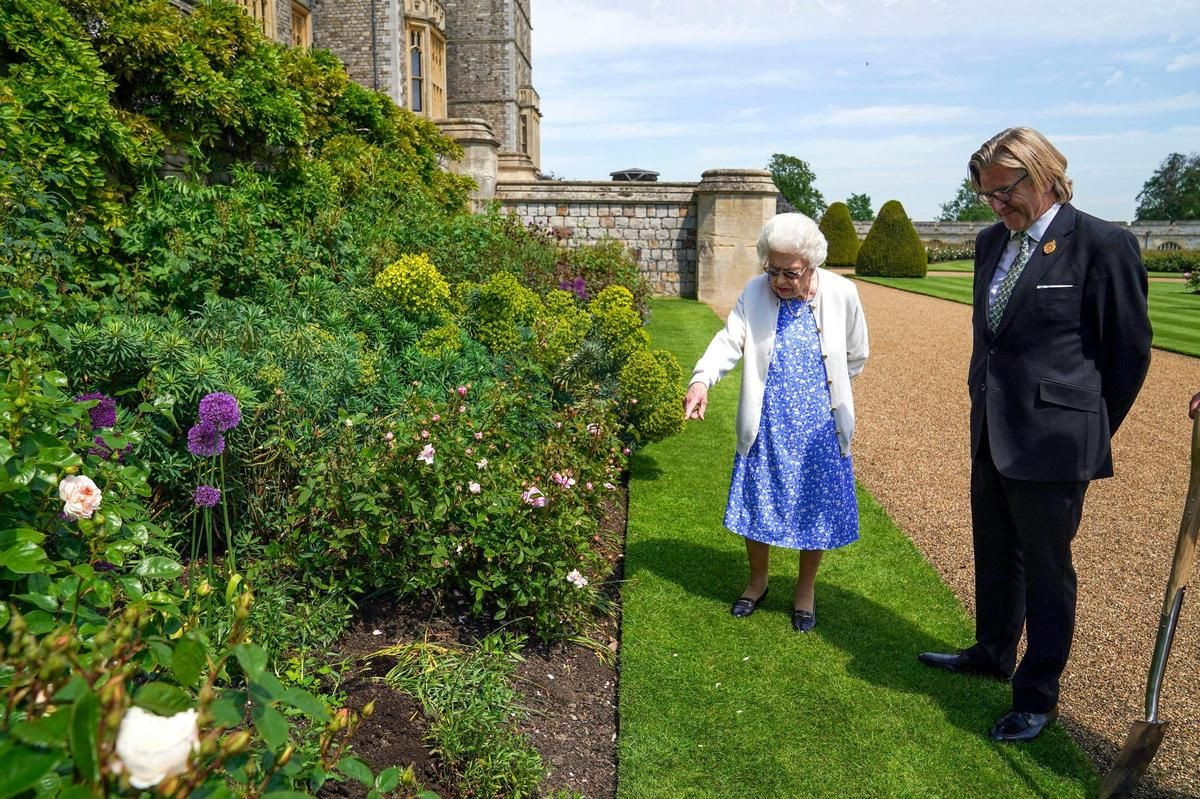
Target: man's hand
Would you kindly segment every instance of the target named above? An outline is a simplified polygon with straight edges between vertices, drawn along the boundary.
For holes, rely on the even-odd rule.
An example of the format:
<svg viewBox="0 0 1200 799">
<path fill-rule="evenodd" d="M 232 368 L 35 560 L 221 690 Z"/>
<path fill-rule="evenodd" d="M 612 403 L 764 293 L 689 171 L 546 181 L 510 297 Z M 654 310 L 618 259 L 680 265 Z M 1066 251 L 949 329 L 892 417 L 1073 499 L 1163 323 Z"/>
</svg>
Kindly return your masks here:
<svg viewBox="0 0 1200 799">
<path fill-rule="evenodd" d="M 1190 400 L 1188 414 L 1190 418 L 1195 418 L 1200 408 L 1200 393 L 1198 393 Z M 690 388 L 689 393 L 690 395 Z"/>
<path fill-rule="evenodd" d="M 703 420 L 707 402 L 707 386 L 701 382 L 693 382 L 688 389 L 684 401 L 684 417 L 686 421 L 693 418 Z"/>
</svg>

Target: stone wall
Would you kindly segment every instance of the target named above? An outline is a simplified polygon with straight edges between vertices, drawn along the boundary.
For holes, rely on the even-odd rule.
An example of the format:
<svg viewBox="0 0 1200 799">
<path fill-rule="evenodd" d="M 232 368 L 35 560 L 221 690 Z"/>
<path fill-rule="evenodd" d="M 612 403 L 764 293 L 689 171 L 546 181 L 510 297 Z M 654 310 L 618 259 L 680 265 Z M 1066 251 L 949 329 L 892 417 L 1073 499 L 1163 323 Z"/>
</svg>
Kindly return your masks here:
<svg viewBox="0 0 1200 799">
<path fill-rule="evenodd" d="M 533 181 L 518 183 L 501 183 L 495 195 L 505 210 L 514 212 L 524 223 L 550 229 L 569 246 L 583 242 L 593 243 L 607 238 L 619 241 L 631 249 L 656 295 L 696 298 L 697 261 L 695 183 L 658 183 L 559 181 Z"/>
<path fill-rule="evenodd" d="M 447 116 L 453 118 L 482 118 L 490 124 L 503 152 L 516 152 L 518 124 L 516 97 L 518 84 L 518 60 L 528 69 L 528 54 L 520 55 L 516 32 L 518 11 L 513 0 L 444 0 L 446 11 L 447 83 Z"/>
<path fill-rule="evenodd" d="M 313 47 L 330 49 L 346 66 L 350 78 L 361 85 L 381 91 L 399 105 L 404 106 L 404 95 L 399 58 L 400 16 L 396 0 L 312 0 Z M 374 28 L 374 43 L 372 39 L 372 7 L 375 13 Z M 290 38 L 290 11 L 288 34 Z"/>
</svg>

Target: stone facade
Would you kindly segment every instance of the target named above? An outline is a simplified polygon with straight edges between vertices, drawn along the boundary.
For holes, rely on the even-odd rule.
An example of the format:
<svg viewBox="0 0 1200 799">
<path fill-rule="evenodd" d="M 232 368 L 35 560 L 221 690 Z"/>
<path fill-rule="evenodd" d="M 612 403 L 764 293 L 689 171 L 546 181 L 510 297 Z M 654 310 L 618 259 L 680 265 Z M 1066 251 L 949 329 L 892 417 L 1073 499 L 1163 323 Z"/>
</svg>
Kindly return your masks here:
<svg viewBox="0 0 1200 799">
<path fill-rule="evenodd" d="M 477 118 L 487 120 L 500 144 L 499 158 L 503 177 L 534 179 L 540 161 L 538 129 L 540 125 L 539 100 L 532 84 L 530 0 L 443 0 L 447 11 L 446 34 L 447 62 L 447 116 L 454 118 Z"/>
<path fill-rule="evenodd" d="M 399 105 L 405 106 L 401 38 L 403 34 L 397 0 L 312 0 L 314 46 L 331 50 L 346 66 L 350 78 L 361 85 L 383 92 Z"/>
<path fill-rule="evenodd" d="M 629 247 L 656 295 L 696 298 L 697 294 L 697 223 L 695 196 L 696 183 L 652 183 L 561 181 L 499 183 L 496 196 L 504 210 L 514 213 L 524 222 L 551 231 L 568 246 L 583 242 L 592 243 L 605 239 L 614 239 Z"/>
</svg>

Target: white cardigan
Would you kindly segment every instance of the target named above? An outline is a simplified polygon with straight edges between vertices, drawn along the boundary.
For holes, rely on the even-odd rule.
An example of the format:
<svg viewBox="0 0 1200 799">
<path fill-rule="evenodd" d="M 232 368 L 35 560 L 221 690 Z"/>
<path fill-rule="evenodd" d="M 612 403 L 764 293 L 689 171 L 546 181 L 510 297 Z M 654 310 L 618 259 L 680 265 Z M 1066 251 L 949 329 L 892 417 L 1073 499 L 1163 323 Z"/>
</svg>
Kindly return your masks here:
<svg viewBox="0 0 1200 799">
<path fill-rule="evenodd" d="M 736 421 L 737 451 L 744 456 L 748 453 L 758 434 L 767 372 L 773 352 L 780 301 L 770 286 L 769 279 L 764 273 L 750 280 L 727 319 L 724 329 L 716 334 L 694 369 L 690 383 L 700 382 L 711 388 L 744 357 L 745 362 Z M 854 282 L 819 267 L 816 271 L 817 287 L 813 308 L 829 383 L 832 410 L 842 454 L 848 455 L 855 424 L 854 407 L 850 381 L 862 371 L 869 353 L 866 321 Z"/>
</svg>

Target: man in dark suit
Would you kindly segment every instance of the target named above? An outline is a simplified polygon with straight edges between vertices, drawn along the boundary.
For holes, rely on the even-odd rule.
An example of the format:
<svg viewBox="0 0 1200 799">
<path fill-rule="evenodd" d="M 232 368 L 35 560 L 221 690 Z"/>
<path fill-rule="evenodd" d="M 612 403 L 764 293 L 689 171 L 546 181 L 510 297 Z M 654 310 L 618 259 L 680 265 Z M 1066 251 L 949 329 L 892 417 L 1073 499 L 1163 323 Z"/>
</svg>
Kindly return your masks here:
<svg viewBox="0 0 1200 799">
<path fill-rule="evenodd" d="M 989 737 L 997 741 L 1032 741 L 1056 717 L 1060 677 L 1068 658 L 1075 623 L 1076 577 L 1070 553 L 1089 480 L 1113 476 L 1110 440 L 1133 403 L 1149 366 L 1151 333 L 1147 312 L 1147 279 L 1135 237 L 1119 227 L 1086 214 L 1069 205 L 1072 193 L 1064 156 L 1041 134 L 1029 128 L 1009 128 L 986 142 L 969 160 L 970 181 L 1002 221 L 983 230 L 976 239 L 972 354 L 968 375 L 972 464 L 971 501 L 975 564 L 976 644 L 957 653 L 921 653 L 918 660 L 932 667 L 1012 681 L 1013 707 L 992 727 Z M 1026 653 L 1017 667 L 1016 656 L 1022 629 L 1027 635 Z"/>
</svg>

